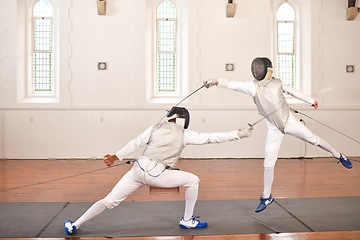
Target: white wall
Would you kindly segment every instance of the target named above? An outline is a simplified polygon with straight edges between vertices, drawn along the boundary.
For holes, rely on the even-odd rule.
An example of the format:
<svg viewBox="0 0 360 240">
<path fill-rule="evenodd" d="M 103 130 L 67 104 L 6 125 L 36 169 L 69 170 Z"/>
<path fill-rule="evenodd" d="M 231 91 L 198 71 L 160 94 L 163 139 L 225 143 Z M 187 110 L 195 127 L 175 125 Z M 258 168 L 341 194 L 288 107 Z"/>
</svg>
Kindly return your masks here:
<svg viewBox="0 0 360 240">
<path fill-rule="evenodd" d="M 147 24 L 146 9 L 150 1 L 127 1 L 123 0 L 107 1 L 107 15 L 98 17 L 96 10 L 96 1 L 82 0 L 65 0 L 57 1 L 59 21 L 59 70 L 56 74 L 60 81 L 58 103 L 32 103 L 25 101 L 22 86 L 26 75 L 23 64 L 24 32 L 19 22 L 24 18 L 20 9 L 32 0 L 0 1 L 0 38 L 1 42 L 0 63 L 0 158 L 73 158 L 100 157 L 107 153 L 113 153 L 150 125 L 157 122 L 173 104 L 149 103 L 147 96 Z M 310 78 L 312 96 L 319 100 L 320 106 L 315 112 L 307 104 L 291 105 L 296 109 L 347 134 L 356 139 L 360 139 L 360 129 L 358 125 L 360 118 L 360 15 L 353 21 L 345 21 L 347 1 L 329 0 L 303 0 L 296 2 L 301 7 L 302 39 L 302 77 Z M 225 17 L 225 8 L 227 1 L 211 0 L 183 0 L 184 6 L 181 11 L 187 11 L 188 45 L 188 76 L 184 76 L 183 81 L 188 81 L 188 94 L 202 85 L 202 80 L 212 77 L 224 77 L 236 80 L 251 80 L 250 63 L 256 56 L 273 56 L 271 10 L 274 4 L 273 0 L 236 0 L 237 7 L 235 17 L 231 19 Z M 190 129 L 201 131 L 228 131 L 260 119 L 250 96 L 217 88 L 199 90 L 183 105 L 191 111 Z M 264 121 L 257 125 L 252 137 L 237 142 L 206 146 L 190 146 L 184 150 L 182 157 L 263 157 L 266 128 Z M 297 115 L 305 120 L 305 124 L 335 147 L 348 155 L 360 155 L 359 144 L 315 122 Z M 305 144 L 299 140 L 286 135 L 280 152 L 279 157 L 297 157 L 305 154 Z M 313 146 L 306 146 L 306 156 L 329 156 L 329 154 Z M 108 71 L 97 71 L 97 61 L 108 61 Z M 235 64 L 235 72 L 225 72 L 225 66 L 229 62 Z M 345 73 L 346 64 L 355 65 L 355 73 Z M 317 93 L 330 88 L 335 89 L 322 95 Z M 130 155 L 135 158 L 140 152 Z"/>
</svg>

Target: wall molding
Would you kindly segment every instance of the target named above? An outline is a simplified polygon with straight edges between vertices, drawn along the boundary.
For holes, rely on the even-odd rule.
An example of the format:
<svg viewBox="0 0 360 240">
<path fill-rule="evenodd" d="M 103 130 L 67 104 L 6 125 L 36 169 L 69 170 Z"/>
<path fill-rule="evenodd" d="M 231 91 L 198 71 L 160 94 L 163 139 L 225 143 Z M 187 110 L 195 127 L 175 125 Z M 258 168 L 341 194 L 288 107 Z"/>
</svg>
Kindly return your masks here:
<svg viewBox="0 0 360 240">
<path fill-rule="evenodd" d="M 130 111 L 158 111 L 165 110 L 171 107 L 169 103 L 168 106 L 149 107 L 147 106 L 128 106 L 121 106 L 117 107 L 109 106 L 96 107 L 92 106 L 86 106 L 70 107 L 66 106 L 40 107 L 35 107 L 31 106 L 27 107 L 19 106 L 0 106 L 0 111 L 26 111 L 30 110 L 43 111 L 69 111 L 67 110 L 76 111 L 110 111 L 112 110 L 117 111 L 121 110 Z M 331 106 L 321 107 L 315 110 L 307 105 L 309 104 L 302 104 L 297 106 L 293 105 L 289 105 L 297 110 L 321 112 L 322 111 L 360 111 L 360 106 Z M 202 111 L 202 110 L 211 111 L 257 111 L 256 106 L 243 107 L 245 106 L 238 107 L 208 106 L 183 106 L 191 110 Z"/>
</svg>

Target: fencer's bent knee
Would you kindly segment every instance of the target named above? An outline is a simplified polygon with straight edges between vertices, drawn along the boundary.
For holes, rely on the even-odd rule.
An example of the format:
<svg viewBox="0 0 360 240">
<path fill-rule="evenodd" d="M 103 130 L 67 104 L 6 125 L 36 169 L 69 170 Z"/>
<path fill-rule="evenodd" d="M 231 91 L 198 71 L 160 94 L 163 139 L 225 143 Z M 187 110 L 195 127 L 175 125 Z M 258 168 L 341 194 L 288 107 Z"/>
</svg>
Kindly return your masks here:
<svg viewBox="0 0 360 240">
<path fill-rule="evenodd" d="M 120 200 L 114 200 L 110 199 L 110 197 L 108 196 L 104 198 L 105 199 L 100 200 L 103 205 L 107 208 L 109 209 L 113 209 L 113 208 L 118 206 L 125 198 L 124 198 Z"/>
<path fill-rule="evenodd" d="M 274 168 L 275 166 L 276 161 L 264 161 L 264 165 L 263 163 L 264 168 Z"/>
<path fill-rule="evenodd" d="M 195 175 L 194 174 L 193 179 L 189 185 L 187 187 L 190 189 L 196 189 L 198 188 L 200 179 Z"/>
<path fill-rule="evenodd" d="M 311 142 L 311 144 L 316 146 L 320 145 L 320 141 L 321 141 L 319 137 L 317 135 L 313 135 L 309 141 L 310 144 Z"/>
<path fill-rule="evenodd" d="M 105 200 L 107 199 L 104 199 L 106 198 L 100 200 L 100 201 L 105 207 L 109 209 L 113 208 L 109 202 Z"/>
</svg>

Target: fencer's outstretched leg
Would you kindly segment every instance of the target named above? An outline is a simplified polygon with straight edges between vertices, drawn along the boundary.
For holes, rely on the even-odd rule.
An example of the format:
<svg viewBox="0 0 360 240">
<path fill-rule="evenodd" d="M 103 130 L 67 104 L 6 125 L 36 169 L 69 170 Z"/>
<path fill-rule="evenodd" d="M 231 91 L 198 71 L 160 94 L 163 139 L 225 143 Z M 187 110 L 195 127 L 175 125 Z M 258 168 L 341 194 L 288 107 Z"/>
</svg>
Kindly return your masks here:
<svg viewBox="0 0 360 240">
<path fill-rule="evenodd" d="M 68 235 L 74 234 L 73 233 L 77 230 L 78 230 L 83 223 L 93 218 L 98 215 L 105 210 L 106 207 L 105 206 L 102 202 L 102 200 L 100 200 L 93 204 L 77 221 L 73 222 L 72 222 L 69 220 L 65 221 L 64 224 L 64 229 Z"/>
<path fill-rule="evenodd" d="M 318 143 L 319 143 L 318 146 L 324 150 L 329 152 L 333 154 L 333 156 L 339 160 L 338 163 L 340 163 L 341 162 L 344 167 L 350 169 L 352 168 L 352 164 L 350 160 L 344 155 L 341 153 L 337 151 L 329 144 L 324 140 L 321 138 L 319 138 Z"/>
<path fill-rule="evenodd" d="M 103 200 L 99 200 L 90 207 L 79 219 L 74 222 L 74 224 L 78 230 L 82 224 L 87 221 L 93 218 L 103 212 L 105 209 L 106 208 L 102 201 Z"/>
<path fill-rule="evenodd" d="M 338 163 L 341 162 L 343 166 L 349 169 L 353 168 L 352 167 L 352 164 L 348 158 L 347 157 L 336 150 L 329 144 L 323 139 L 318 136 L 314 134 L 304 125 L 301 122 L 294 118 L 295 117 L 291 114 L 290 113 L 289 118 L 285 130 L 286 133 L 292 135 L 305 141 L 313 145 L 317 146 L 326 151 L 332 154 L 333 156 L 339 160 Z"/>
<path fill-rule="evenodd" d="M 102 212 L 107 208 L 111 209 L 117 206 L 129 195 L 137 189 L 145 185 L 137 179 L 135 171 L 133 166 L 133 168 L 125 174 L 115 186 L 112 190 L 105 198 L 100 200 L 95 203 L 76 221 L 74 223 L 69 220 L 64 222 L 65 228 L 66 233 L 70 235 L 76 231 L 82 224 L 98 215 Z"/>
</svg>

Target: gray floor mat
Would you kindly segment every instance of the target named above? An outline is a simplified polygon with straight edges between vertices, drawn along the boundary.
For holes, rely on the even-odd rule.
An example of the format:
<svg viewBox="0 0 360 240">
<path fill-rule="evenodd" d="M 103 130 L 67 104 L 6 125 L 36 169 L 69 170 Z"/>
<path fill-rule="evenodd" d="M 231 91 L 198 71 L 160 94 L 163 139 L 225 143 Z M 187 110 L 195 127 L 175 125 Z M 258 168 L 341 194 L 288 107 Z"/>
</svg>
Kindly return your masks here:
<svg viewBox="0 0 360 240">
<path fill-rule="evenodd" d="M 56 217 L 64 208 L 68 204 L 63 202 L 57 203 L 25 203 L 21 202 L 17 203 L 8 203 L 0 202 L 0 237 L 25 238 L 30 238 L 39 237 L 49 223 L 51 223 Z"/>
<path fill-rule="evenodd" d="M 281 199 L 276 201 L 289 210 L 301 221 L 307 224 L 312 229 L 315 231 L 333 231 L 360 230 L 360 197 L 349 197 L 347 198 L 312 198 L 296 199 L 296 201 L 292 201 L 292 199 Z"/>
<path fill-rule="evenodd" d="M 111 237 L 144 236 L 205 235 L 234 234 L 268 233 L 277 232 L 299 232 L 343 230 L 360 230 L 360 222 L 359 218 L 360 208 L 360 197 L 351 197 L 347 198 L 332 198 L 278 199 L 262 213 L 254 213 L 254 208 L 258 205 L 258 200 L 208 200 L 198 201 L 195 208 L 195 215 L 201 216 L 200 220 L 207 221 L 209 225 L 207 229 L 193 230 L 182 229 L 177 225 L 184 210 L 184 202 L 180 201 L 134 202 L 123 202 L 118 207 L 111 210 L 107 209 L 98 216 L 83 225 L 72 237 Z M 81 216 L 93 203 L 0 203 L 0 237 L 28 237 L 55 238 L 67 237 L 63 229 L 63 221 L 68 220 L 74 220 Z"/>
</svg>

